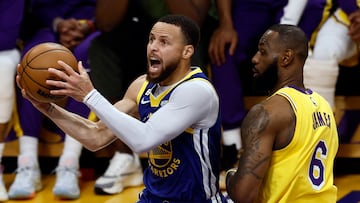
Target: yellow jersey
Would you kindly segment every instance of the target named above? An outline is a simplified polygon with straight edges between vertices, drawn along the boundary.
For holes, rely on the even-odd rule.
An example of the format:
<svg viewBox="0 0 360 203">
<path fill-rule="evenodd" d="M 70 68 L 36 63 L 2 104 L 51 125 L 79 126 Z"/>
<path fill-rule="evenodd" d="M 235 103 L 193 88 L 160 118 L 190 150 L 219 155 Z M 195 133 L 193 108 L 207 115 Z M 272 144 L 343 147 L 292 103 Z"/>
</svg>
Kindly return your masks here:
<svg viewBox="0 0 360 203">
<path fill-rule="evenodd" d="M 284 87 L 273 94 L 279 95 L 287 99 L 292 107 L 296 117 L 296 125 L 294 135 L 289 145 L 282 149 L 273 151 L 271 165 L 262 185 L 260 197 L 258 202 L 277 203 L 285 203 L 308 202 L 325 203 L 336 202 L 337 196 L 337 189 L 333 182 L 333 169 L 334 161 L 338 148 L 338 136 L 336 122 L 331 108 L 324 98 L 318 94 L 309 90 L 305 92 L 291 87 Z"/>
</svg>

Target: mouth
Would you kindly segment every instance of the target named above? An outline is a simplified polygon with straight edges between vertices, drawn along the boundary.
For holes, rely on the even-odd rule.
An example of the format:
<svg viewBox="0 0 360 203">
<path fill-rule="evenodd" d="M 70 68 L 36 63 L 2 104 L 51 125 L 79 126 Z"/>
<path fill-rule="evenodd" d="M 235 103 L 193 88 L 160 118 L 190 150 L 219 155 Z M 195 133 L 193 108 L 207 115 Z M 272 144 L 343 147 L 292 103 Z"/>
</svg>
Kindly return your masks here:
<svg viewBox="0 0 360 203">
<path fill-rule="evenodd" d="M 151 58 L 150 61 L 150 66 L 155 66 L 161 64 L 159 59 L 157 59 Z"/>
<path fill-rule="evenodd" d="M 149 70 L 147 70 L 151 73 L 154 73 L 160 71 L 161 69 L 161 60 L 159 58 L 155 57 L 149 57 Z"/>
<path fill-rule="evenodd" d="M 253 75 L 254 78 L 258 77 L 260 74 L 260 72 L 255 68 L 257 67 L 253 67 L 252 69 Z"/>
</svg>

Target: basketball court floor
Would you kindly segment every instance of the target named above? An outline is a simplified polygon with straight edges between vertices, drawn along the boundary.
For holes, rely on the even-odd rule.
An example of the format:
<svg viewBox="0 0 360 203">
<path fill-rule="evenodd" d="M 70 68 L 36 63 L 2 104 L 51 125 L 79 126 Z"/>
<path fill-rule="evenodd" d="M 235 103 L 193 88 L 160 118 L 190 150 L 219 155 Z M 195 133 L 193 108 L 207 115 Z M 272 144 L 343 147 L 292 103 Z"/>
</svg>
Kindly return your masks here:
<svg viewBox="0 0 360 203">
<path fill-rule="evenodd" d="M 42 179 L 43 181 L 43 189 L 31 200 L 10 200 L 5 202 L 12 203 L 78 203 L 132 203 L 136 202 L 139 193 L 143 188 L 143 186 L 125 189 L 122 193 L 115 195 L 96 195 L 93 190 L 94 180 L 80 180 L 81 194 L 80 198 L 76 200 L 64 200 L 56 199 L 52 193 L 52 188 L 55 182 L 55 175 L 44 175 Z M 339 175 L 335 177 L 335 183 L 338 188 L 338 203 L 360 203 L 360 174 L 352 175 Z M 5 184 L 9 187 L 15 176 L 14 174 L 5 174 L 4 177 Z"/>
</svg>

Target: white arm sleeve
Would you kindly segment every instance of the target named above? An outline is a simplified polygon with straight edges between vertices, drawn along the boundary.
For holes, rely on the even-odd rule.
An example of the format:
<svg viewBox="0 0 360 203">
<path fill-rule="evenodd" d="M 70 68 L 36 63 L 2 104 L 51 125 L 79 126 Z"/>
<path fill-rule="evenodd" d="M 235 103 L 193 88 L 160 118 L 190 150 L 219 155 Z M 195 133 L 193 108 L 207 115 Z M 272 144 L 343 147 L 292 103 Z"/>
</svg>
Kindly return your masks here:
<svg viewBox="0 0 360 203">
<path fill-rule="evenodd" d="M 167 104 L 162 107 L 151 116 L 147 122 L 142 122 L 118 110 L 103 97 L 99 92 L 95 91 L 90 93 L 89 97 L 84 101 L 95 113 L 116 135 L 120 139 L 132 149 L 135 153 L 146 152 L 159 145 L 174 138 L 190 127 L 204 127 L 208 128 L 216 122 L 218 111 L 218 98 L 214 90 L 211 85 L 204 81 L 195 80 L 183 83 L 176 88 L 172 94 Z"/>
<path fill-rule="evenodd" d="M 303 14 L 303 12 L 305 8 L 308 1 L 309 0 L 289 0 L 287 5 L 284 8 L 284 15 L 281 17 L 280 24 L 284 24 L 297 25 L 299 22 Z"/>
</svg>

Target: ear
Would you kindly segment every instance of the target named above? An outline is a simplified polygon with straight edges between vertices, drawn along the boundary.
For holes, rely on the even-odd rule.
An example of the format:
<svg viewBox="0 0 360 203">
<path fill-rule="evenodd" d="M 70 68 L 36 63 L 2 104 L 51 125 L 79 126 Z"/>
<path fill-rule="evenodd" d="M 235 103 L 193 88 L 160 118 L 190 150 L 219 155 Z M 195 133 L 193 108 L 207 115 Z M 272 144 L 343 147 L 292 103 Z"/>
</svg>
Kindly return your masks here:
<svg viewBox="0 0 360 203">
<path fill-rule="evenodd" d="M 191 45 L 187 45 L 183 47 L 185 48 L 184 49 L 182 54 L 185 59 L 191 58 L 194 53 L 194 47 Z"/>
<path fill-rule="evenodd" d="M 281 65 L 283 66 L 287 66 L 293 61 L 294 57 L 294 51 L 291 49 L 286 49 L 282 55 L 281 59 L 280 62 L 281 60 Z"/>
</svg>

